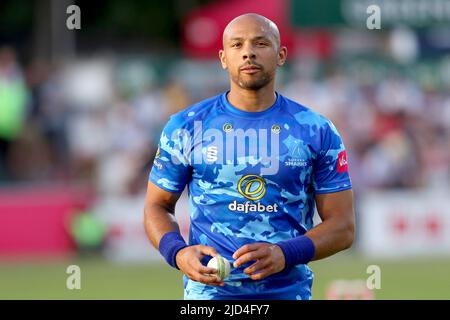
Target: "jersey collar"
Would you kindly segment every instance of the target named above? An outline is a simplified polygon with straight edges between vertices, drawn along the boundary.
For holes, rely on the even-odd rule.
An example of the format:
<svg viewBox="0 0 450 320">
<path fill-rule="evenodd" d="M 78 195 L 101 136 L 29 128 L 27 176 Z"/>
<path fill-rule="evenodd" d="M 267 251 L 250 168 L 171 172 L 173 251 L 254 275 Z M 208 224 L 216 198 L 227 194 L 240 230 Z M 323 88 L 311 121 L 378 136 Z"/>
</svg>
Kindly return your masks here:
<svg viewBox="0 0 450 320">
<path fill-rule="evenodd" d="M 236 116 L 249 119 L 258 119 L 266 117 L 270 115 L 278 110 L 281 104 L 281 98 L 280 94 L 276 91 L 276 99 L 273 105 L 263 111 L 257 112 L 253 112 L 241 110 L 237 108 L 230 103 L 227 98 L 229 91 L 225 91 L 221 96 L 221 101 L 226 113 L 230 113 Z"/>
</svg>

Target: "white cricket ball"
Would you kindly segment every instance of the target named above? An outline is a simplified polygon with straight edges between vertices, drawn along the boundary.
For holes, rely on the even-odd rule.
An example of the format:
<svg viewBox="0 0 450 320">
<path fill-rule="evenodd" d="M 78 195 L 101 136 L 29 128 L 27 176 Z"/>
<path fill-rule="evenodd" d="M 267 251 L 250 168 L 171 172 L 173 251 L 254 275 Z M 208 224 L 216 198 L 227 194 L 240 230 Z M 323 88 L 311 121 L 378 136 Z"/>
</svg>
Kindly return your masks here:
<svg viewBox="0 0 450 320">
<path fill-rule="evenodd" d="M 217 276 L 221 281 L 228 277 L 230 273 L 230 262 L 226 259 L 219 255 L 215 257 L 214 257 L 208 262 L 207 267 L 217 269 Z"/>
</svg>

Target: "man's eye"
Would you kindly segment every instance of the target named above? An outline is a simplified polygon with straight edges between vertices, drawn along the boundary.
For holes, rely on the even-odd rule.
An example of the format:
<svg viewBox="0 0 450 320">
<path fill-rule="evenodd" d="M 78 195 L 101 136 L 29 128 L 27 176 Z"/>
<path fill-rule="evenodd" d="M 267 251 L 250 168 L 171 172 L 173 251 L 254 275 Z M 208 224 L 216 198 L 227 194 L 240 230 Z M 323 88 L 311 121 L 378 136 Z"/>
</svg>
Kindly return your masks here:
<svg viewBox="0 0 450 320">
<path fill-rule="evenodd" d="M 239 47 L 240 45 L 240 43 L 236 43 L 232 44 L 232 47 Z"/>
<path fill-rule="evenodd" d="M 258 45 L 261 46 L 265 46 L 268 44 L 264 42 L 259 42 Z"/>
</svg>

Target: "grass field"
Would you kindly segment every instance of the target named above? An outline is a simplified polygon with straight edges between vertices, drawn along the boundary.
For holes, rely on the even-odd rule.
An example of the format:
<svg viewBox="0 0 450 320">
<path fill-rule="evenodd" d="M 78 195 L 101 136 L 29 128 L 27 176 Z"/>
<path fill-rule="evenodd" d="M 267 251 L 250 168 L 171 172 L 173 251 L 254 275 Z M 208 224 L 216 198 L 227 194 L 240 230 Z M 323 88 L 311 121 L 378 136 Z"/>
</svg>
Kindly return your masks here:
<svg viewBox="0 0 450 320">
<path fill-rule="evenodd" d="M 183 295 L 182 290 L 181 273 L 161 263 L 147 264 L 113 264 L 101 259 L 77 259 L 75 260 L 19 263 L 5 262 L 0 263 L 0 299 L 182 299 Z M 422 259 L 395 261 L 370 261 L 353 254 L 344 254 L 309 264 L 315 273 L 315 280 L 313 290 L 313 299 L 324 299 L 326 287 L 333 281 L 337 279 L 344 279 L 348 280 L 361 279 L 365 280 L 369 276 L 366 271 L 368 265 L 377 264 L 381 269 L 381 289 L 375 290 L 375 299 L 450 299 L 450 259 L 430 260 Z M 71 264 L 75 264 L 81 267 L 81 290 L 67 290 L 66 285 L 66 268 Z"/>
</svg>

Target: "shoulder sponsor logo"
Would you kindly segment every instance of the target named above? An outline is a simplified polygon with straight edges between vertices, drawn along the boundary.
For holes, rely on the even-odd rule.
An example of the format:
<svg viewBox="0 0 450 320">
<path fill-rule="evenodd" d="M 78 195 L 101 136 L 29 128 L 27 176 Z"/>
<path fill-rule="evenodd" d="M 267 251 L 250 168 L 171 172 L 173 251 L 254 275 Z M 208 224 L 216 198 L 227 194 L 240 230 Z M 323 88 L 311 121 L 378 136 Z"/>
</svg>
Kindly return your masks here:
<svg viewBox="0 0 450 320">
<path fill-rule="evenodd" d="M 158 146 L 154 159 L 153 163 L 155 167 L 159 169 L 160 170 L 161 170 L 163 166 L 158 160 L 159 159 L 161 155 L 160 150 L 160 146 Z"/>
<path fill-rule="evenodd" d="M 154 166 L 160 170 L 161 170 L 163 166 L 160 162 L 155 159 L 153 162 Z"/>
<path fill-rule="evenodd" d="M 346 150 L 342 150 L 338 155 L 337 168 L 338 173 L 343 173 L 348 171 L 348 165 L 346 153 Z"/>
</svg>

